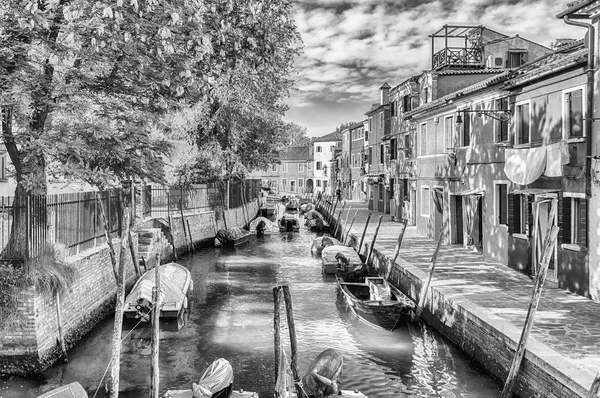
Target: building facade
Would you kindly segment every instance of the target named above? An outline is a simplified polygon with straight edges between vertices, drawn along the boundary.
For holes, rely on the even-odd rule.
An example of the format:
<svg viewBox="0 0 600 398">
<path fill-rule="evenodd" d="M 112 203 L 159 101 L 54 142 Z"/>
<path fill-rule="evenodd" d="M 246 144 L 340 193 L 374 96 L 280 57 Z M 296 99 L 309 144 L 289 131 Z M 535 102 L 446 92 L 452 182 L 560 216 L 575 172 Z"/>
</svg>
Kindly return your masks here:
<svg viewBox="0 0 600 398">
<path fill-rule="evenodd" d="M 335 186 L 332 190 L 332 181 L 331 181 L 333 161 L 336 148 L 341 147 L 341 139 L 338 132 L 334 132 L 318 138 L 313 141 L 314 158 L 313 162 L 314 182 L 314 187 L 315 191 L 319 191 L 327 194 L 331 194 L 335 193 Z"/>
</svg>

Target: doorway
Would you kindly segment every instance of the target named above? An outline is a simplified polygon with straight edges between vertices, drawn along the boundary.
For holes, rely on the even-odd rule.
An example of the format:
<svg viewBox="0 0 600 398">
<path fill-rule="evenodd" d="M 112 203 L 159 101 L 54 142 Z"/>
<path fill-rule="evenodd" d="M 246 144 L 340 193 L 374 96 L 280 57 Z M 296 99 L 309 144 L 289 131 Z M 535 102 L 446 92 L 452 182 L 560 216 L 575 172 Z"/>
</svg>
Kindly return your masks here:
<svg viewBox="0 0 600 398">
<path fill-rule="evenodd" d="M 536 195 L 532 207 L 533 214 L 532 245 L 531 251 L 532 259 L 532 272 L 534 276 L 538 274 L 543 254 L 543 244 L 547 236 L 549 226 L 553 225 L 557 225 L 558 219 L 558 214 L 554 214 L 554 220 L 550 220 L 552 201 L 556 199 Z M 548 266 L 548 272 L 547 277 L 553 281 L 557 280 L 556 260 L 557 256 L 557 245 L 555 245 Z"/>
</svg>

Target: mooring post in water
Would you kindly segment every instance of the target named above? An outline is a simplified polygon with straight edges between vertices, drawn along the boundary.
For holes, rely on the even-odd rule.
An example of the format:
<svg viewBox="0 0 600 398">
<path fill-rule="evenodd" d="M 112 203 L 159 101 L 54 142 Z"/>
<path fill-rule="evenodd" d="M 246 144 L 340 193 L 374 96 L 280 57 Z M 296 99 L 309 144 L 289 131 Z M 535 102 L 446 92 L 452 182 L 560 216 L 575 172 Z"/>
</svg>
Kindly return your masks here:
<svg viewBox="0 0 600 398">
<path fill-rule="evenodd" d="M 125 294 L 125 262 L 128 243 L 126 242 L 129 229 L 130 216 L 128 208 L 124 208 L 123 214 L 123 218 L 125 229 L 121 241 L 119 263 L 118 269 L 116 303 L 112 343 L 111 373 L 110 376 L 110 398 L 117 398 L 119 393 L 120 363 L 121 337 L 123 318 Z"/>
<path fill-rule="evenodd" d="M 179 205 L 182 222 L 182 224 L 184 235 L 185 243 L 188 250 L 189 253 L 191 251 L 190 246 L 188 243 L 188 239 L 187 234 L 185 219 L 184 215 L 182 202 L 180 198 L 179 203 Z"/>
<path fill-rule="evenodd" d="M 279 376 L 280 348 L 281 343 L 280 328 L 280 293 L 281 287 L 277 286 L 273 287 L 274 307 L 274 342 L 275 376 L 275 380 Z"/>
<path fill-rule="evenodd" d="M 340 224 L 341 222 L 341 216 L 346 205 L 344 202 L 342 208 L 339 212 L 338 215 L 336 222 L 336 225 L 334 229 L 334 233 L 333 236 L 336 237 L 337 235 L 338 228 L 341 228 Z M 342 232 L 343 234 L 343 229 Z"/>
<path fill-rule="evenodd" d="M 349 234 L 352 228 L 356 218 L 358 211 L 358 209 L 357 209 L 354 215 L 349 228 L 348 228 L 346 232 L 346 236 L 343 241 L 342 243 L 345 244 L 347 244 L 346 240 L 347 242 L 349 235 Z"/>
<path fill-rule="evenodd" d="M 418 321 L 422 313 L 428 295 L 429 287 L 435 268 L 436 263 L 438 254 L 443 240 L 445 236 L 446 230 L 446 222 L 444 222 L 436 246 L 430 265 L 428 269 L 428 274 L 425 282 L 422 286 L 417 306 L 414 311 L 413 318 L 414 321 Z"/>
<path fill-rule="evenodd" d="M 190 244 L 191 248 L 190 253 L 193 253 L 194 245 L 191 230 L 189 222 L 189 220 L 186 220 L 186 222 L 188 233 L 190 240 Z"/>
<path fill-rule="evenodd" d="M 380 227 L 383 217 L 383 215 L 380 215 L 378 223 L 373 239 L 369 248 L 369 252 L 366 260 L 366 264 L 369 265 L 374 248 L 377 237 Z"/>
<path fill-rule="evenodd" d="M 549 263 L 554 252 L 554 248 L 556 244 L 559 228 L 551 222 L 548 226 L 543 245 L 543 253 L 539 271 L 535 283 L 525 322 L 510 370 L 500 398 L 510 398 L 514 389 L 522 360 L 524 355 L 527 343 L 539 302 L 541 296 L 541 292 L 547 275 Z M 549 220 L 554 220 L 557 212 L 557 199 L 552 199 Z"/>
<path fill-rule="evenodd" d="M 160 383 L 159 378 L 159 350 L 160 328 L 160 310 L 161 306 L 160 299 L 160 293 L 161 283 L 159 267 L 160 267 L 160 262 L 157 254 L 157 263 L 155 267 L 155 284 L 152 290 L 153 309 L 152 316 L 151 356 L 151 375 L 150 398 L 159 398 L 159 388 Z"/>
<path fill-rule="evenodd" d="M 295 327 L 293 313 L 293 309 L 291 295 L 288 284 L 282 287 L 286 307 L 286 311 L 291 347 L 291 367 L 292 373 L 296 387 L 297 397 L 304 397 L 302 388 L 298 383 L 300 380 L 298 365 L 298 360 L 297 343 Z"/>
<path fill-rule="evenodd" d="M 57 317 L 58 328 L 59 340 L 60 344 L 64 362 L 67 363 L 68 361 L 68 357 L 66 348 L 64 338 L 62 323 L 61 309 L 60 294 L 58 291 L 55 296 L 56 303 Z"/>
<path fill-rule="evenodd" d="M 168 217 L 168 219 L 171 239 L 170 240 L 170 241 L 172 248 L 174 259 L 177 261 L 178 258 L 176 249 L 175 242 L 174 232 L 172 226 L 172 218 L 169 212 Z"/>
<path fill-rule="evenodd" d="M 352 209 L 352 206 L 349 206 L 349 208 L 346 214 L 346 217 L 344 223 L 344 227 L 346 227 L 347 229 L 349 215 Z M 341 234 L 342 236 L 344 235 L 344 231 L 342 230 Z"/>
<path fill-rule="evenodd" d="M 333 221 L 335 217 L 335 210 L 336 210 L 339 203 L 339 199 L 338 201 L 336 197 L 335 204 L 334 206 L 332 201 L 332 210 L 329 216 L 329 223 L 331 224 Z"/>
<path fill-rule="evenodd" d="M 362 236 L 359 244 L 357 250 L 358 255 L 360 256 L 361 249 L 365 236 L 372 213 L 370 212 L 369 212 L 365 225 Z"/>
<path fill-rule="evenodd" d="M 403 219 L 400 221 L 401 225 L 401 229 L 397 242 L 395 249 L 394 257 L 393 258 L 389 265 L 385 278 L 387 280 L 389 279 L 392 270 L 399 254 L 400 249 L 404 234 L 407 226 L 408 221 L 407 219 Z"/>
</svg>

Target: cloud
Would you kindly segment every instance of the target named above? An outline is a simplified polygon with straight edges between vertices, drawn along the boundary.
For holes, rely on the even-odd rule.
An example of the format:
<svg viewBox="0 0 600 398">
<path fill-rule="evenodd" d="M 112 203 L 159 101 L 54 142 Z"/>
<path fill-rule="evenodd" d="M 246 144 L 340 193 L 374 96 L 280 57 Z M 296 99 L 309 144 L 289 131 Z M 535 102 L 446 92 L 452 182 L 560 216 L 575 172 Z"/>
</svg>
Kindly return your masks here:
<svg viewBox="0 0 600 398">
<path fill-rule="evenodd" d="M 563 21 L 556 19 L 555 15 L 566 8 L 563 0 L 323 0 L 296 0 L 294 14 L 297 25 L 304 42 L 304 54 L 295 62 L 299 73 L 297 88 L 288 101 L 296 122 L 301 121 L 303 110 L 314 109 L 331 109 L 330 131 L 343 122 L 360 119 L 371 103 L 378 101 L 379 94 L 378 89 L 384 82 L 394 86 L 430 67 L 431 57 L 431 35 L 446 24 L 482 25 L 510 36 L 518 34 L 523 37 L 547 46 L 557 38 L 582 38 L 585 30 L 566 25 Z M 354 113 L 358 108 L 358 104 L 367 104 L 365 109 L 353 118 L 349 113 L 350 108 Z M 307 114 L 307 124 L 312 122 L 311 115 Z"/>
</svg>

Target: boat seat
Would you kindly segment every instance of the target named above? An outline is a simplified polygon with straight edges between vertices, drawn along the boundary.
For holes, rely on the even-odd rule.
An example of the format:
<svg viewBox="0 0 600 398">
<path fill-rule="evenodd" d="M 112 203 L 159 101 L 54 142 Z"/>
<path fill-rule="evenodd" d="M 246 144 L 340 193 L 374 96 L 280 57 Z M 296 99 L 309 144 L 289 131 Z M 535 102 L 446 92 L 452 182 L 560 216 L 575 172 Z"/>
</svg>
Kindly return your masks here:
<svg viewBox="0 0 600 398">
<path fill-rule="evenodd" d="M 377 284 L 371 283 L 369 284 L 370 290 L 370 300 L 379 301 L 390 301 L 391 299 L 391 294 L 390 290 L 386 286 L 382 284 Z"/>
</svg>

